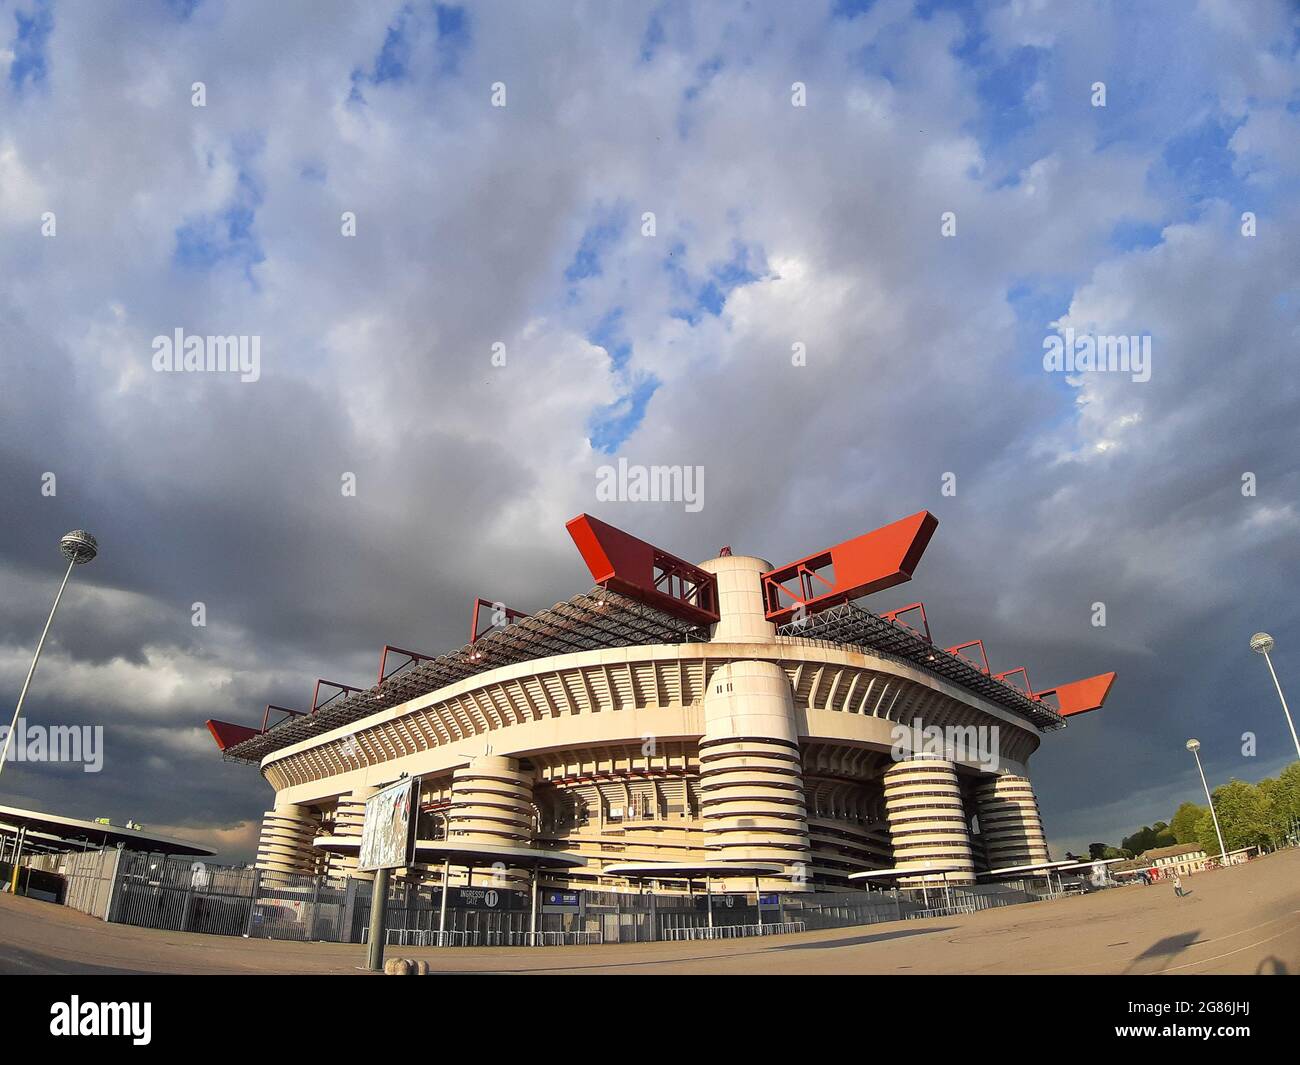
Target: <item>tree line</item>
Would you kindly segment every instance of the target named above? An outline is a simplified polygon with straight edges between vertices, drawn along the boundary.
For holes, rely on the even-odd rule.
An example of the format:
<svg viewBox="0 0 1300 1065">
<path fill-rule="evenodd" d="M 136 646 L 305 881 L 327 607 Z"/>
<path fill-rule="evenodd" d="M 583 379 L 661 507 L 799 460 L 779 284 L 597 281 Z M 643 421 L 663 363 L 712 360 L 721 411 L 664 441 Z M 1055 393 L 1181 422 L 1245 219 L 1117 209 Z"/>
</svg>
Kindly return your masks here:
<svg viewBox="0 0 1300 1065">
<path fill-rule="evenodd" d="M 1265 850 L 1300 842 L 1300 766 L 1299 761 L 1290 764 L 1277 777 L 1265 778 L 1253 784 L 1234 779 L 1214 789 L 1212 795 L 1227 851 L 1255 845 Z M 1177 809 L 1169 822 L 1158 821 L 1123 839 L 1118 847 L 1102 843 L 1092 843 L 1089 848 L 1090 858 L 1134 858 L 1149 850 L 1176 844 L 1198 844 L 1209 856 L 1217 856 L 1220 850 L 1210 809 L 1207 805 L 1185 800 Z"/>
</svg>

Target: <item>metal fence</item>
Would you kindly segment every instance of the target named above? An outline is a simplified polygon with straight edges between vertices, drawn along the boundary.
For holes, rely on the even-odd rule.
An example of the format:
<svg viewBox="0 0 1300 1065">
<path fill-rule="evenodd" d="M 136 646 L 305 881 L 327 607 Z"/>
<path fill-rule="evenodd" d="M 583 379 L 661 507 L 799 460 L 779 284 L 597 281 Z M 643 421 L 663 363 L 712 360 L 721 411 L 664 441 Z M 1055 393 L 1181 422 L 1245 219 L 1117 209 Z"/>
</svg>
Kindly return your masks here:
<svg viewBox="0 0 1300 1065">
<path fill-rule="evenodd" d="M 24 863 L 28 869 L 48 873 L 58 881 L 57 901 L 79 911 L 102 919 L 106 918 L 119 863 L 123 852 L 113 848 L 60 853 L 33 855 Z"/>
<path fill-rule="evenodd" d="M 698 940 L 771 935 L 971 912 L 1035 900 L 1034 881 L 1017 884 L 981 885 L 824 893 L 794 892 L 763 896 L 760 911 L 753 894 L 639 894 L 592 890 L 545 892 L 533 930 L 528 893 L 506 887 L 452 888 L 444 916 L 440 887 L 405 883 L 390 884 L 385 924 L 385 942 L 406 946 L 516 946 Z M 247 868 L 221 866 L 175 857 L 108 850 L 33 859 L 63 877 L 62 901 L 113 922 L 166 930 L 284 940 L 364 943 L 368 933 L 373 881 L 285 875 Z"/>
<path fill-rule="evenodd" d="M 793 921 L 777 923 L 756 924 L 679 927 L 666 930 L 665 939 L 672 941 L 712 940 L 723 939 L 746 938 L 769 935 L 791 934 L 805 931 L 806 927 L 803 921 Z"/>
</svg>

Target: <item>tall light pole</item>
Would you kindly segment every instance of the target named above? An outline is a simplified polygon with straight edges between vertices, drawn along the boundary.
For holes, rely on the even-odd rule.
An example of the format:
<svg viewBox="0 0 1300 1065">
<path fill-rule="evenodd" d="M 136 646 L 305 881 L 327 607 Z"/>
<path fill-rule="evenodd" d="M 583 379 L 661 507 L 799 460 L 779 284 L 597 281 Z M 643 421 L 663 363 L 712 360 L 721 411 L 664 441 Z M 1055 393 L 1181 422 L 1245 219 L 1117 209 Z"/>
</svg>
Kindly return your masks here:
<svg viewBox="0 0 1300 1065">
<path fill-rule="evenodd" d="M 1213 803 L 1212 797 L 1199 758 L 1200 741 L 1192 737 L 1186 743 L 1186 749 L 1193 753 L 1203 784 L 1221 851 L 1221 866 L 1227 867 L 1226 849 Z"/>
<path fill-rule="evenodd" d="M 62 596 L 74 567 L 89 562 L 95 558 L 98 552 L 97 540 L 85 530 L 75 530 L 64 535 L 60 541 L 60 551 L 68 561 L 68 567 L 55 599 L 18 700 L 0 759 L 0 774 L 5 767 L 10 746 L 20 717 L 23 704 L 35 672 L 43 647 Z"/>
<path fill-rule="evenodd" d="M 1272 665 L 1269 652 L 1274 648 L 1275 644 L 1274 638 L 1266 632 L 1258 632 L 1251 637 L 1250 644 L 1251 650 L 1264 656 L 1271 674 L 1289 726 L 1297 752 L 1297 757 L 1300 758 L 1300 742 L 1276 673 Z"/>
</svg>

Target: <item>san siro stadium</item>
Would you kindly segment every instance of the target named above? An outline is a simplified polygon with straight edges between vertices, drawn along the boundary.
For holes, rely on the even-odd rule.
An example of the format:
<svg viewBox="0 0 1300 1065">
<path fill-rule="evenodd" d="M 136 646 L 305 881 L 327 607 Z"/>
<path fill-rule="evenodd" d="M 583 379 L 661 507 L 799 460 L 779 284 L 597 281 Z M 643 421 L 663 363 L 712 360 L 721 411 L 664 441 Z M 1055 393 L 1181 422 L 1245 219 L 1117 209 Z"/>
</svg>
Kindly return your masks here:
<svg viewBox="0 0 1300 1065">
<path fill-rule="evenodd" d="M 969 883 L 986 872 L 1041 864 L 1050 858 L 1027 763 L 1045 734 L 1102 705 L 1115 678 L 1114 672 L 1035 691 L 1024 667 L 993 673 L 980 640 L 945 648 L 933 643 L 922 603 L 877 614 L 855 601 L 909 581 L 938 524 L 924 511 L 784 566 L 729 551 L 696 566 L 585 514 L 567 526 L 597 586 L 530 615 L 482 599 L 474 603 L 469 644 L 442 655 L 384 646 L 376 683 L 364 687 L 318 680 L 310 709 L 267 706 L 257 727 L 212 720 L 207 724 L 225 759 L 257 765 L 276 795 L 262 822 L 257 864 L 266 880 L 318 874 L 366 878 L 357 860 L 367 797 L 405 775 L 419 781 L 414 864 L 397 872 L 398 883 L 472 885 L 475 867 L 520 884 L 532 876 L 554 891 L 638 892 L 649 879 L 658 891 L 690 890 L 692 880 L 708 879 L 725 890 L 843 892 L 866 870 L 897 876 L 941 868 L 951 883 Z M 994 763 L 966 748 L 898 745 L 923 724 L 929 734 L 997 737 Z"/>
</svg>

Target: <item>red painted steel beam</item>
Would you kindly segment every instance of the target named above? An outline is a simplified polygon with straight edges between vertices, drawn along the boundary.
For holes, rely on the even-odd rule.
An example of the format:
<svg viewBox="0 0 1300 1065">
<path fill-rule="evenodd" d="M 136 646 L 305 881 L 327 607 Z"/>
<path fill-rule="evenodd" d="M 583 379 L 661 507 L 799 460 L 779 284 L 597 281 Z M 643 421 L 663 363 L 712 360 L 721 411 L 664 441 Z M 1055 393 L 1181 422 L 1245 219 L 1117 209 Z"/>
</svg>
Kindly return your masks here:
<svg viewBox="0 0 1300 1065">
<path fill-rule="evenodd" d="M 800 606 L 806 616 L 832 606 L 904 583 L 910 579 L 938 524 L 938 519 L 927 511 L 923 511 L 771 571 L 762 578 L 767 619 L 777 624 L 788 622 Z"/>
<path fill-rule="evenodd" d="M 1035 693 L 1035 699 L 1050 695 L 1056 695 L 1059 713 L 1063 717 L 1090 712 L 1101 708 L 1117 676 L 1116 672 L 1112 671 Z"/>
<path fill-rule="evenodd" d="M 993 675 L 993 679 L 1001 681 L 1032 699 L 1038 699 L 1038 694 L 1033 692 L 1032 687 L 1026 667 L 1022 666 Z M 1018 673 L 1024 678 L 1024 688 L 1022 689 L 1011 683 L 1008 678 Z"/>
<path fill-rule="evenodd" d="M 288 716 L 306 716 L 305 712 L 291 708 L 286 707 L 273 704 L 267 704 L 264 713 L 260 733 L 265 733 L 269 727 L 269 716 L 272 711 L 281 712 Z M 280 718 L 281 722 L 287 718 Z"/>
<path fill-rule="evenodd" d="M 434 661 L 436 657 L 390 645 L 385 645 L 381 652 L 377 687 L 382 685 L 390 676 L 412 663 L 426 661 Z M 405 657 L 407 661 L 396 667 L 390 673 L 387 669 L 387 658 L 390 652 Z"/>
<path fill-rule="evenodd" d="M 218 747 L 221 751 L 261 734 L 257 728 L 211 719 L 206 724 Z"/>
<path fill-rule="evenodd" d="M 482 608 L 486 606 L 491 610 L 495 610 L 497 603 L 480 597 L 475 599 L 472 605 L 471 623 L 469 644 L 471 645 L 496 626 L 489 624 L 487 628 L 480 630 L 479 625 L 479 619 Z M 508 625 L 529 616 L 526 612 L 518 611 L 500 604 Z"/>
<path fill-rule="evenodd" d="M 319 709 L 344 693 L 359 693 L 367 690 L 361 688 L 323 679 L 318 679 L 315 686 L 310 714 L 315 714 Z M 328 688 L 337 689 L 322 703 L 320 699 L 320 691 L 322 686 Z"/>
<path fill-rule="evenodd" d="M 981 639 L 977 639 L 945 649 L 947 652 L 975 664 L 971 658 L 960 653 L 970 648 L 977 647 L 983 663 L 982 671 L 986 676 L 990 675 L 990 668 L 986 651 Z"/>
<path fill-rule="evenodd" d="M 582 514 L 565 525 L 597 584 L 697 624 L 706 625 L 718 622 L 716 581 L 712 575 L 677 557 L 587 514 Z"/>
<path fill-rule="evenodd" d="M 879 615 L 884 619 L 902 625 L 923 636 L 927 642 L 933 642 L 924 605 L 923 603 L 918 602 Z M 919 610 L 922 628 L 918 628 L 902 618 L 906 614 Z"/>
</svg>

